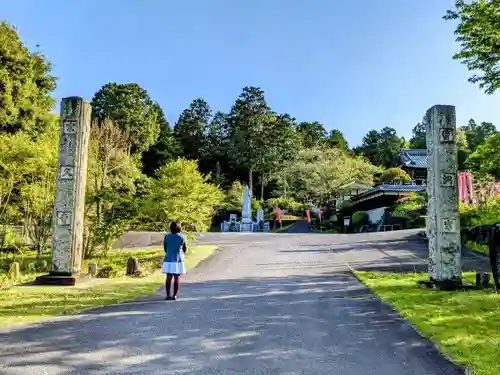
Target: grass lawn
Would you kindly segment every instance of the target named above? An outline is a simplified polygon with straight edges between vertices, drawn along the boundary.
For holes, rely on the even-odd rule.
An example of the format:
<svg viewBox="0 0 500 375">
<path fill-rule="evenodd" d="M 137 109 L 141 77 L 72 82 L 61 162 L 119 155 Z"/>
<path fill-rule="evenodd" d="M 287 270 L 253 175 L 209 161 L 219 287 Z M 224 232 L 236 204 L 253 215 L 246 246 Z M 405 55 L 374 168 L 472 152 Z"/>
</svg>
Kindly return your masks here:
<svg viewBox="0 0 500 375">
<path fill-rule="evenodd" d="M 112 251 L 106 259 L 100 259 L 100 265 L 111 264 L 120 270 L 116 277 L 107 279 L 94 279 L 86 283 L 72 287 L 44 286 L 14 286 L 0 291 L 0 326 L 5 326 L 37 322 L 54 316 L 72 314 L 87 309 L 132 300 L 141 297 L 154 295 L 165 279 L 159 270 L 160 262 L 163 256 L 163 249 L 156 250 L 122 251 Z M 189 270 L 216 250 L 217 246 L 193 246 L 188 249 L 186 265 Z M 143 277 L 124 277 L 126 262 L 129 256 L 137 257 L 141 264 L 141 268 L 147 270 L 148 274 Z M 37 274 L 23 276 L 23 282 L 33 280 Z"/>
<path fill-rule="evenodd" d="M 437 344 L 441 351 L 451 356 L 456 362 L 473 370 L 475 375 L 481 375 L 500 374 L 500 295 L 495 294 L 490 290 L 478 290 L 463 292 L 452 292 L 436 291 L 419 287 L 416 281 L 428 279 L 428 274 L 407 274 L 356 272 L 357 276 L 367 284 L 381 299 L 394 307 L 422 333 Z M 475 280 L 475 273 L 469 272 L 464 274 L 464 280 L 472 284 Z"/>
</svg>

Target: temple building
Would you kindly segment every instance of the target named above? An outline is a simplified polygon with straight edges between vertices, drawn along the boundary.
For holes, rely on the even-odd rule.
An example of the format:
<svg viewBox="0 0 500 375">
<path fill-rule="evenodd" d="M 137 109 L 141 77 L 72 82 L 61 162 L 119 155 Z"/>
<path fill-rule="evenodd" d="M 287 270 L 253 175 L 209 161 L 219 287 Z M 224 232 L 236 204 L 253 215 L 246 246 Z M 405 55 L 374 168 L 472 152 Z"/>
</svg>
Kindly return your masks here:
<svg viewBox="0 0 500 375">
<path fill-rule="evenodd" d="M 416 185 L 425 185 L 427 178 L 427 149 L 400 149 L 400 163 L 399 167 L 404 170 L 409 174 Z"/>
</svg>

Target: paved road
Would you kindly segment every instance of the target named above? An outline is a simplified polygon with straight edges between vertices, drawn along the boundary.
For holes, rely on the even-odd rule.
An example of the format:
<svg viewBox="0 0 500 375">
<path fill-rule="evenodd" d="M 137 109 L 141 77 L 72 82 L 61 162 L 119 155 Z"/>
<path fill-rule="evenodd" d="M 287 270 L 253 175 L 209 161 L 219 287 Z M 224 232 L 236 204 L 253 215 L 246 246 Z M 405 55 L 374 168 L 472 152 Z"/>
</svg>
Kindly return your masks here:
<svg viewBox="0 0 500 375">
<path fill-rule="evenodd" d="M 184 278 L 179 301 L 161 301 L 161 296 L 145 301 L 114 306 L 53 322 L 0 334 L 0 374 L 48 374 L 188 374 L 199 375 L 232 374 L 261 374 L 292 375 L 300 374 L 337 375 L 437 375 L 464 374 L 440 356 L 429 342 L 423 339 L 390 309 L 373 296 L 349 271 L 350 267 L 360 269 L 418 269 L 424 267 L 425 246 L 410 237 L 416 232 L 403 232 L 348 235 L 305 234 L 210 234 L 203 237 L 205 243 L 224 243 L 224 248 Z"/>
<path fill-rule="evenodd" d="M 301 233 L 303 234 L 312 232 L 309 225 L 306 220 L 297 220 L 296 223 L 289 227 L 285 229 L 284 233 L 292 233 L 297 234 Z"/>
</svg>

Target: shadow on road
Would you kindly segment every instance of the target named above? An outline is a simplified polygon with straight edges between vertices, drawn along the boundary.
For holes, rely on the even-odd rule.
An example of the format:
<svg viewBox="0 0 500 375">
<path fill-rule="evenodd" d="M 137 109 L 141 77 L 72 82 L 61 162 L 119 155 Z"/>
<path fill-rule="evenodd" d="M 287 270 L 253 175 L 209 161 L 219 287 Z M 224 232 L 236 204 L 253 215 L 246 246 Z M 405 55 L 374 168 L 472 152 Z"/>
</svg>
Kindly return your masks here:
<svg viewBox="0 0 500 375">
<path fill-rule="evenodd" d="M 423 339 L 388 307 L 377 299 L 348 272 L 316 276 L 296 276 L 213 281 L 183 285 L 181 301 L 154 300 L 123 304 L 93 311 L 72 317 L 67 321 L 53 322 L 0 335 L 0 373 L 8 375 L 33 373 L 124 374 L 324 374 L 409 375 L 464 374 L 461 370 L 441 357 L 431 343 Z"/>
</svg>

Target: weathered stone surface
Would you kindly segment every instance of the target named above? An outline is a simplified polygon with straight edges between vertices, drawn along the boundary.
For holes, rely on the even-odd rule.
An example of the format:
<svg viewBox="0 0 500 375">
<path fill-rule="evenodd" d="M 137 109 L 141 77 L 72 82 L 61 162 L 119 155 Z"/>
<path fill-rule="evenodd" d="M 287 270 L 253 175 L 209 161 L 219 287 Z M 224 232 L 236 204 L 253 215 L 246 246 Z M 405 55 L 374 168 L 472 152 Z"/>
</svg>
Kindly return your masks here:
<svg viewBox="0 0 500 375">
<path fill-rule="evenodd" d="M 127 261 L 126 275 L 128 276 L 132 276 L 137 274 L 139 272 L 140 266 L 138 259 L 134 257 L 129 257 Z"/>
<path fill-rule="evenodd" d="M 19 279 L 20 277 L 20 264 L 17 262 L 12 262 L 9 267 L 9 273 L 11 278 L 15 280 Z"/>
<path fill-rule="evenodd" d="M 77 275 L 81 270 L 81 264 L 83 240 L 84 202 L 87 171 L 88 147 L 91 116 L 91 106 L 80 97 L 70 97 L 62 99 L 60 127 L 61 131 L 60 140 L 56 197 L 54 207 L 54 213 L 52 246 L 52 273 L 62 275 Z"/>
<path fill-rule="evenodd" d="M 96 277 L 97 273 L 97 263 L 89 263 L 88 266 L 88 273 L 90 277 Z"/>
<path fill-rule="evenodd" d="M 460 225 L 458 211 L 457 160 L 457 154 L 455 138 L 456 134 L 456 122 L 455 107 L 447 105 L 436 105 L 429 109 L 426 114 L 427 136 L 428 169 L 428 179 L 427 184 L 428 202 L 427 232 L 429 247 L 429 270 L 431 282 L 450 285 L 455 284 L 461 284 L 462 273 L 460 231 Z"/>
</svg>

